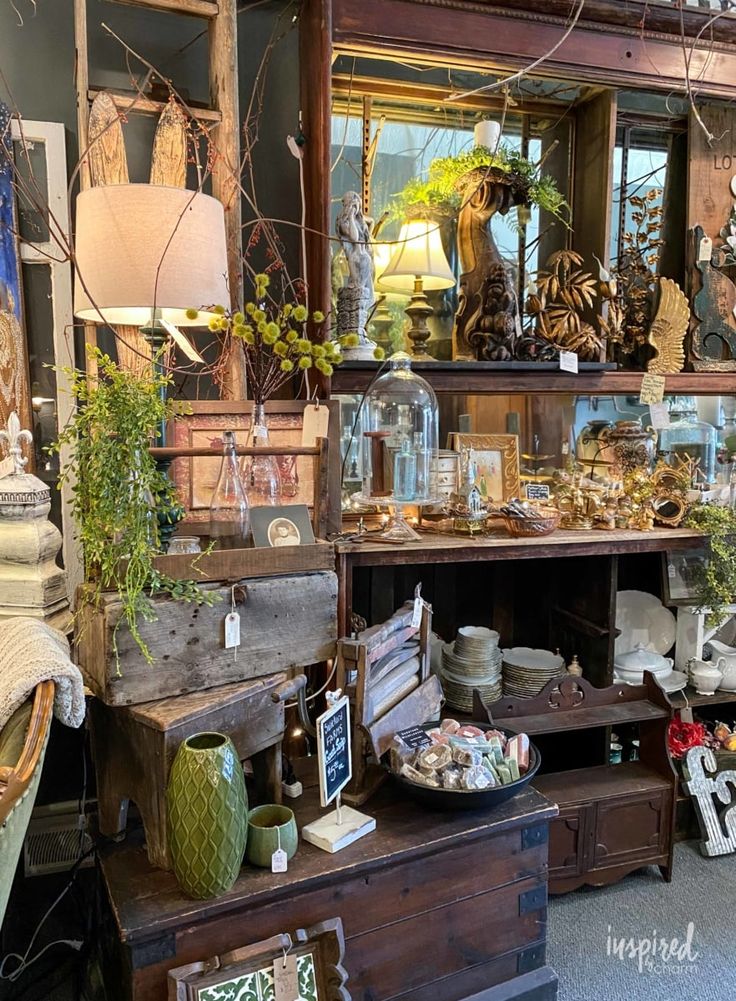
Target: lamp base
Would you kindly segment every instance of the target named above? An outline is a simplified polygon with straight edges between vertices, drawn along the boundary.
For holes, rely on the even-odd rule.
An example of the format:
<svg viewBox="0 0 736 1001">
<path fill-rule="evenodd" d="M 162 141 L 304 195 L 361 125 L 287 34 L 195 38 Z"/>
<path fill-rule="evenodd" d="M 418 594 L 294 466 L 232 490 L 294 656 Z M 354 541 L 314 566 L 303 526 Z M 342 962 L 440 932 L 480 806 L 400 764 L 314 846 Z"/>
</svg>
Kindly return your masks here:
<svg viewBox="0 0 736 1001">
<path fill-rule="evenodd" d="M 435 361 L 426 351 L 426 344 L 432 334 L 426 322 L 433 313 L 433 309 L 429 303 L 426 294 L 423 289 L 422 279 L 418 276 L 415 280 L 415 288 L 405 311 L 411 322 L 411 326 L 407 333 L 407 337 L 411 343 L 411 349 L 412 359 L 416 361 Z"/>
</svg>

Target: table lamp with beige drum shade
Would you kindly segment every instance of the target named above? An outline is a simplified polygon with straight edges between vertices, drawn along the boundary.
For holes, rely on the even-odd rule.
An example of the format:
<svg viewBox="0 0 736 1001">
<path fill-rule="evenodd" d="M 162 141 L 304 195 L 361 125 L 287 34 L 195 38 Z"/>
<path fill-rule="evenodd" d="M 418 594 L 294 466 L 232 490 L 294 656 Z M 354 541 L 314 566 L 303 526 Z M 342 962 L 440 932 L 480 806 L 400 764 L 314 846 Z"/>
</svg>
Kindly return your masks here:
<svg viewBox="0 0 736 1001">
<path fill-rule="evenodd" d="M 438 291 L 453 287 L 456 281 L 442 246 L 439 226 L 435 221 L 416 219 L 404 223 L 391 260 L 376 284 L 377 290 L 391 292 L 403 292 L 411 297 L 405 311 L 411 321 L 408 337 L 412 345 L 412 361 L 429 361 L 433 360 L 426 350 L 426 344 L 431 334 L 426 322 L 433 312 L 426 295 L 426 291 Z"/>
</svg>

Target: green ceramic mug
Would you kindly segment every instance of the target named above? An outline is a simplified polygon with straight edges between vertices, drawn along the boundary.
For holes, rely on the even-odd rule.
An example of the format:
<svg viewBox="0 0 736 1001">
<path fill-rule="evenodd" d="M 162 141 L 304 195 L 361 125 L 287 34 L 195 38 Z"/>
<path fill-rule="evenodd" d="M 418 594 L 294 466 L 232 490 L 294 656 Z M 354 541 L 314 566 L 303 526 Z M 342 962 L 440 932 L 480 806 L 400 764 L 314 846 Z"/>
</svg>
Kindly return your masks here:
<svg viewBox="0 0 736 1001">
<path fill-rule="evenodd" d="M 271 867 L 272 855 L 279 847 L 285 851 L 289 860 L 295 855 L 298 845 L 298 832 L 294 812 L 287 807 L 279 805 L 264 805 L 252 809 L 248 816 L 248 835 L 246 845 L 246 858 L 253 865 L 267 868 Z"/>
</svg>

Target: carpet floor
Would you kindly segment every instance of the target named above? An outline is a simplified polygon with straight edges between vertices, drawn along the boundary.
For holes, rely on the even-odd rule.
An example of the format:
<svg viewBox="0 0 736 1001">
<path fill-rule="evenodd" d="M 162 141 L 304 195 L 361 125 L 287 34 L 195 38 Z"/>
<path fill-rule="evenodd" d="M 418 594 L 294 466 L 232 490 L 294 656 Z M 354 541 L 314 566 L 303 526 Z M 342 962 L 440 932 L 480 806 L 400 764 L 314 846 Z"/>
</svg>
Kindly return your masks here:
<svg viewBox="0 0 736 1001">
<path fill-rule="evenodd" d="M 655 867 L 640 870 L 608 888 L 584 888 L 550 900 L 547 961 L 559 975 L 559 1001 L 704 1001 L 732 1001 L 736 996 L 736 923 L 733 916 L 733 900 L 736 887 L 736 856 L 707 859 L 700 854 L 696 841 L 676 845 L 673 883 L 666 884 Z M 671 939 L 678 939 L 678 949 L 668 955 Z M 668 950 L 663 952 L 660 940 L 667 940 Z M 652 947 L 653 937 L 657 940 L 657 950 Z"/>
</svg>

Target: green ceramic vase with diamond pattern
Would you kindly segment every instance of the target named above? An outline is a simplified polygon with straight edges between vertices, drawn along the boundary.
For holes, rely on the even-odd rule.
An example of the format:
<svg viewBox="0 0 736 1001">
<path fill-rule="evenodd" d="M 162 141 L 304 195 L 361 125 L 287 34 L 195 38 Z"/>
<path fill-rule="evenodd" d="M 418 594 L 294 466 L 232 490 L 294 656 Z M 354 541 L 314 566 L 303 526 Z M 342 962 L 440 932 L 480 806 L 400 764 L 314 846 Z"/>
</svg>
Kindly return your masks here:
<svg viewBox="0 0 736 1001">
<path fill-rule="evenodd" d="M 167 794 L 169 847 L 175 874 L 180 887 L 192 897 L 202 899 L 214 897 L 224 893 L 233 885 L 242 864 L 246 844 L 248 807 L 242 766 L 231 740 L 220 733 L 201 733 L 189 737 L 179 746 L 170 773 Z"/>
</svg>

